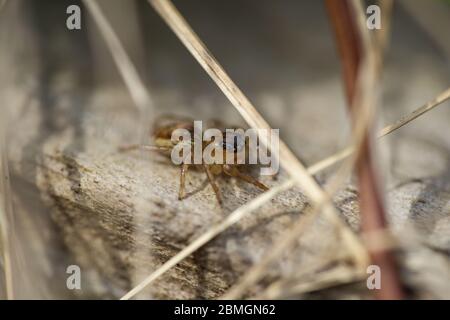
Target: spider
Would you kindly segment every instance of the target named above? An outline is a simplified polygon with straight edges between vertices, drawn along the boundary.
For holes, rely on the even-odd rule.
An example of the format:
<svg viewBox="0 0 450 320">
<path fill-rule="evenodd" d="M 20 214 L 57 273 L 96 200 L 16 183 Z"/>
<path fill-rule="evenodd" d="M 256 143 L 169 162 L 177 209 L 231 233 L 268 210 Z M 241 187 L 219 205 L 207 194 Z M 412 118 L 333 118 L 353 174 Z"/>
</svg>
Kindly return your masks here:
<svg viewBox="0 0 450 320">
<path fill-rule="evenodd" d="M 232 135 L 226 134 L 225 130 L 221 129 L 223 137 L 221 141 L 213 141 L 202 142 L 202 152 L 209 144 L 214 143 L 223 150 L 224 161 L 220 164 L 209 164 L 203 163 L 199 165 L 182 162 L 180 165 L 180 182 L 178 199 L 182 201 L 185 197 L 185 183 L 187 173 L 190 167 L 203 168 L 216 196 L 218 203 L 222 205 L 222 198 L 220 190 L 216 181 L 215 176 L 223 174 L 240 179 L 255 186 L 264 191 L 268 190 L 268 187 L 250 175 L 241 172 L 240 167 L 244 166 L 249 164 L 238 164 L 235 162 L 232 164 L 226 164 L 225 157 L 232 157 L 236 159 L 238 153 L 248 150 L 248 142 L 243 135 L 236 134 Z M 140 145 L 136 144 L 119 147 L 119 151 L 125 151 L 137 149 L 141 149 L 157 151 L 169 157 L 172 150 L 181 141 L 172 141 L 172 134 L 175 129 L 185 129 L 194 135 L 194 123 L 191 119 L 171 116 L 163 116 L 155 121 L 154 129 L 151 135 L 155 145 Z M 212 120 L 207 123 L 209 128 L 225 127 L 219 120 Z M 194 138 L 188 142 L 193 149 Z M 239 129 L 235 126 L 234 129 Z"/>
</svg>

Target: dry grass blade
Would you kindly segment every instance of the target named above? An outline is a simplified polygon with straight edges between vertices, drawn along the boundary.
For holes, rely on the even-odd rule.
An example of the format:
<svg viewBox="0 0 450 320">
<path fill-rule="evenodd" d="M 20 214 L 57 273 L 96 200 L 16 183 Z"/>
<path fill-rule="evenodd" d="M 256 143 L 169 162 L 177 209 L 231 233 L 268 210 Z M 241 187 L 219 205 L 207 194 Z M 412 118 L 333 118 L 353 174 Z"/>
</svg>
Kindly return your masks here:
<svg viewBox="0 0 450 320">
<path fill-rule="evenodd" d="M 82 0 L 90 12 L 102 35 L 110 51 L 122 77 L 129 91 L 134 102 L 142 115 L 146 115 L 153 105 L 150 96 L 144 83 L 140 77 L 135 67 L 109 22 L 107 20 L 95 0 Z"/>
<path fill-rule="evenodd" d="M 292 180 L 287 180 L 278 186 L 272 188 L 246 204 L 242 206 L 229 215 L 223 222 L 215 225 L 173 257 L 145 279 L 138 285 L 121 298 L 121 300 L 127 300 L 142 291 L 144 288 L 161 275 L 187 257 L 219 234 L 240 220 L 245 215 L 259 207 L 264 203 L 270 200 L 274 195 L 290 188 L 295 184 Z"/>
<path fill-rule="evenodd" d="M 138 285 L 121 298 L 121 300 L 128 300 L 143 290 L 147 286 L 160 276 L 211 240 L 219 234 L 265 203 L 271 199 L 277 194 L 282 192 L 294 186 L 296 181 L 292 178 L 290 178 L 278 186 L 274 187 L 260 195 L 243 206 L 239 208 L 232 213 L 223 221 L 210 229 L 168 261 L 146 278 Z M 353 148 L 348 148 L 341 152 L 340 152 L 315 164 L 308 168 L 308 173 L 313 175 L 338 162 L 352 153 Z"/>
<path fill-rule="evenodd" d="M 289 277 L 279 279 L 273 282 L 262 292 L 258 294 L 255 298 L 257 300 L 270 300 L 279 299 L 288 296 L 286 288 L 298 283 L 301 278 L 317 273 L 317 271 L 322 269 L 323 267 L 331 264 L 337 261 L 338 258 L 336 256 L 330 255 L 330 252 L 326 252 L 320 254 L 310 263 L 306 266 L 296 271 L 294 275 Z M 340 257 L 341 259 L 346 257 Z"/>
<path fill-rule="evenodd" d="M 362 270 L 355 269 L 351 270 L 348 265 L 344 268 L 331 271 L 334 276 L 330 277 L 330 271 L 325 271 L 324 275 L 320 274 L 321 270 L 333 263 L 341 261 L 347 258 L 346 256 L 331 256 L 329 251 L 324 254 L 322 254 L 306 267 L 296 272 L 294 276 L 278 280 L 271 284 L 260 294 L 255 299 L 280 299 L 323 289 L 350 282 L 364 279 L 368 275 Z M 383 250 L 399 248 L 400 244 L 392 234 L 390 230 L 379 230 L 370 234 L 363 234 L 362 239 L 366 247 L 371 250 Z M 353 274 L 353 278 L 348 276 Z"/>
<path fill-rule="evenodd" d="M 373 93 L 377 91 L 377 83 L 380 78 L 381 70 L 383 63 L 383 51 L 385 44 L 373 40 L 366 25 L 366 18 L 364 9 L 361 1 L 355 0 L 349 1 L 353 14 L 355 22 L 354 27 L 359 36 L 359 40 L 362 60 L 355 62 L 355 67 L 361 74 L 365 68 L 367 80 L 366 87 L 359 87 L 354 96 L 347 97 L 352 105 L 351 111 L 353 115 L 353 119 L 355 124 L 355 114 L 359 113 L 364 104 L 370 104 L 375 105 L 376 97 Z M 379 178 L 374 161 L 374 150 L 372 147 L 372 135 L 369 127 L 365 135 L 365 140 L 361 154 L 356 165 L 357 169 L 359 192 L 359 197 L 361 216 L 361 228 L 364 233 L 373 232 L 387 227 L 387 218 L 381 188 L 378 182 Z M 383 250 L 379 251 L 368 248 L 371 259 L 371 263 L 379 266 L 383 271 L 383 276 L 381 280 L 381 289 L 375 292 L 376 297 L 380 299 L 402 299 L 404 296 L 403 288 L 400 280 L 397 262 L 392 254 L 389 250 Z M 385 20 L 390 18 L 385 16 Z"/>
<path fill-rule="evenodd" d="M 382 129 L 380 133 L 379 132 L 379 137 L 384 136 L 396 130 L 410 122 L 439 105 L 446 101 L 446 100 L 450 99 L 450 87 L 440 94 L 433 100 L 424 105 L 408 115 L 400 119 L 396 122 Z"/>
<path fill-rule="evenodd" d="M 177 10 L 169 0 L 149 0 L 149 2 L 169 26 L 221 90 L 252 128 L 270 130 L 271 128 L 261 115 L 226 73 L 220 65 Z M 347 244 L 355 254 L 355 259 L 358 264 L 364 264 L 365 251 L 352 231 L 340 220 L 335 209 L 318 184 L 307 171 L 300 161 L 296 157 L 283 141 L 279 141 L 279 155 L 273 153 L 274 157 L 278 157 L 281 165 L 296 181 L 296 183 L 302 187 L 305 193 L 311 200 L 313 205 L 325 201 L 323 208 L 325 214 L 333 220 L 341 230 L 343 234 Z M 269 142 L 267 137 L 258 133 L 261 143 L 270 150 Z"/>
<path fill-rule="evenodd" d="M 212 79 L 218 86 L 251 127 L 257 129 L 271 129 L 267 123 L 252 104 L 231 79 L 184 19 L 170 1 L 166 0 L 149 0 L 150 3 L 174 32 Z M 289 149 L 286 144 L 280 141 L 280 153 L 279 158 L 281 166 L 304 188 L 306 194 L 315 202 L 320 201 L 323 196 L 323 192 L 319 186 L 307 172 L 306 169 Z M 268 139 L 265 135 L 260 135 L 261 142 L 268 148 L 270 147 Z"/>
<path fill-rule="evenodd" d="M 347 97 L 353 117 L 353 125 L 358 125 L 357 118 L 362 108 L 375 104 L 376 84 L 382 69 L 383 53 L 388 35 L 388 25 L 392 4 L 391 0 L 379 1 L 379 5 L 383 7 L 383 30 L 375 32 L 376 38 L 372 39 L 366 25 L 366 18 L 362 3 L 356 0 L 348 0 L 340 2 L 332 1 L 327 2 L 333 21 L 335 29 L 341 31 L 335 33 L 343 66 L 347 66 L 344 70 L 346 88 L 355 88 L 355 90 L 347 90 Z M 371 232 L 386 226 L 386 220 L 383 200 L 377 180 L 377 176 L 374 164 L 370 130 L 367 130 L 364 136 L 364 143 L 357 164 L 360 206 L 362 218 L 362 231 Z M 373 264 L 379 265 L 384 271 L 382 289 L 376 294 L 381 298 L 402 298 L 402 292 L 395 261 L 389 251 L 380 252 L 369 250 Z M 355 85 L 355 80 L 348 75 L 359 74 L 358 80 L 361 85 Z M 347 47 L 353 48 L 354 54 Z"/>
<path fill-rule="evenodd" d="M 169 260 L 154 272 L 146 278 L 138 285 L 121 298 L 121 300 L 127 300 L 139 293 L 148 285 L 171 268 L 177 264 L 225 230 L 240 220 L 246 215 L 250 213 L 274 197 L 275 195 L 288 189 L 295 185 L 295 180 L 291 178 L 281 184 L 270 189 L 236 210 L 228 216 L 225 220 L 209 229 L 209 230 L 186 247 L 175 256 Z M 336 162 L 340 160 L 347 152 L 344 153 L 339 153 L 337 157 L 333 156 L 317 163 L 308 169 L 309 174 L 315 174 Z M 305 221 L 301 220 L 303 225 Z"/>
<path fill-rule="evenodd" d="M 318 216 L 324 201 L 313 208 L 290 229 L 283 235 L 277 239 L 272 247 L 267 252 L 267 253 L 257 264 L 250 268 L 237 284 L 230 289 L 221 299 L 237 299 L 241 297 L 249 287 L 261 279 L 269 268 L 277 259 L 297 242 L 300 236 L 315 220 Z M 338 171 L 333 178 L 327 185 L 327 197 L 330 199 L 339 188 L 351 171 L 357 159 L 358 153 L 352 150 L 360 150 L 362 143 L 362 139 L 365 127 L 370 121 L 369 113 L 366 113 L 364 119 L 360 118 L 365 114 L 359 114 L 360 121 L 354 134 L 355 144 L 356 148 L 349 148 L 337 154 L 338 156 L 333 158 L 336 160 L 342 159 L 342 157 L 352 155 L 352 157 L 345 162 Z M 361 270 L 364 265 L 357 265 L 355 270 Z M 324 162 L 333 163 L 325 158 Z"/>
<path fill-rule="evenodd" d="M 354 89 L 350 88 L 349 92 L 355 90 L 355 105 L 360 107 L 360 112 L 356 115 L 355 124 L 352 135 L 353 144 L 356 151 L 351 158 L 344 163 L 332 179 L 327 185 L 327 196 L 329 201 L 332 196 L 340 187 L 353 168 L 364 146 L 366 132 L 372 121 L 374 110 L 374 106 L 372 97 L 373 91 L 372 92 L 374 78 L 372 77 L 374 64 L 363 64 L 363 68 L 358 72 Z M 272 264 L 278 258 L 298 241 L 299 237 L 305 230 L 316 218 L 320 212 L 323 202 L 319 202 L 317 206 L 312 208 L 312 212 L 294 225 L 285 235 L 281 236 L 269 250 L 267 254 L 242 277 L 240 281 L 227 292 L 222 298 L 225 299 L 235 299 L 241 297 L 249 287 L 261 279 Z M 361 269 L 367 264 L 357 264 L 356 269 Z M 326 216 L 329 220 L 336 219 L 332 216 Z M 347 234 L 342 234 L 344 238 Z M 364 255 L 364 260 L 368 257 Z"/>
<path fill-rule="evenodd" d="M 223 221 L 219 224 L 213 227 L 213 230 L 209 230 L 204 234 L 164 264 L 157 270 L 146 278 L 137 286 L 122 297 L 123 301 L 129 299 L 139 293 L 147 286 L 160 276 L 211 240 L 216 236 L 247 215 L 268 201 L 277 194 L 294 186 L 295 180 L 291 177 L 280 185 L 272 188 L 233 212 Z M 355 147 L 349 147 L 333 155 L 318 162 L 307 169 L 309 174 L 314 175 L 348 157 L 354 152 Z M 391 124 L 382 129 L 379 136 L 380 138 L 392 132 L 401 127 L 400 125 L 388 132 L 386 129 L 393 126 Z M 445 100 L 439 100 L 439 102 L 433 105 L 436 106 Z M 401 119 L 410 119 L 409 115 Z M 433 108 L 428 108 L 423 114 Z M 416 109 L 412 114 L 417 113 Z M 438 99 L 432 100 L 437 101 Z"/>
<path fill-rule="evenodd" d="M 185 44 L 191 52 L 229 98 L 238 110 L 248 110 L 243 105 L 250 105 L 250 110 L 256 111 L 250 103 L 235 86 L 207 50 L 198 38 L 187 25 L 186 23 L 169 1 L 151 1 L 150 2 Z M 132 294 L 126 294 L 123 298 L 128 299 L 142 290 L 145 286 L 149 284 L 155 279 L 184 258 L 186 253 L 195 250 L 194 246 L 190 245 L 189 250 L 183 251 L 161 267 L 162 269 L 157 270 L 136 287 L 132 290 Z M 205 237 L 203 241 L 195 241 L 197 247 L 201 246 L 218 233 L 210 233 L 209 237 Z M 336 162 L 349 155 L 353 150 L 347 149 L 336 157 Z M 318 165 L 317 168 L 321 168 L 321 166 L 336 163 L 328 159 L 326 161 Z M 254 127 L 261 128 L 253 121 L 250 117 L 250 125 Z M 228 89 L 226 85 L 231 83 L 234 90 Z M 267 128 L 266 122 L 262 119 L 263 125 Z M 219 78 L 216 74 L 226 75 Z M 222 82 L 224 78 L 230 82 Z M 247 120 L 245 116 L 248 112 L 244 112 L 243 115 Z M 235 99 L 235 92 L 239 93 Z M 259 201 L 258 198 L 252 201 Z M 241 96 L 242 101 L 238 100 Z M 211 61 L 216 62 L 211 64 Z M 204 57 L 208 58 L 206 61 Z"/>
<path fill-rule="evenodd" d="M 268 253 L 242 277 L 240 281 L 225 294 L 221 299 L 237 299 L 241 297 L 249 287 L 261 279 L 269 268 L 280 256 L 294 245 L 298 241 L 301 234 L 305 231 L 307 227 L 313 223 L 318 216 L 323 202 L 317 206 L 312 208 L 305 218 L 299 220 L 287 233 L 283 235 L 276 240 L 274 245 L 267 251 Z M 354 147 L 345 149 L 341 152 L 337 153 L 334 158 L 326 159 L 322 161 L 323 164 L 319 163 L 318 167 L 324 164 L 331 164 L 335 161 L 339 161 L 345 157 L 352 156 L 339 169 L 330 182 L 328 182 L 326 187 L 327 197 L 331 198 L 339 189 L 341 185 L 345 182 L 346 177 L 350 174 L 358 158 L 358 155 L 363 145 L 365 133 L 368 124 L 370 123 L 371 115 L 370 109 L 366 108 L 368 112 L 363 112 L 358 115 L 358 120 L 357 125 L 353 131 Z M 360 265 L 356 265 L 356 273 L 360 273 L 362 269 Z M 358 150 L 358 152 L 353 151 Z"/>
<path fill-rule="evenodd" d="M 261 279 L 269 268 L 279 257 L 296 243 L 301 235 L 315 220 L 318 216 L 322 207 L 325 202 L 321 202 L 316 206 L 312 208 L 308 214 L 302 218 L 289 230 L 283 235 L 276 240 L 274 245 L 268 250 L 266 255 L 243 276 L 240 281 L 225 294 L 221 299 L 237 299 L 241 297 L 249 287 Z M 347 176 L 349 175 L 357 160 L 358 152 L 352 152 L 355 150 L 361 150 L 363 144 L 363 140 L 365 129 L 370 122 L 370 112 L 359 114 L 359 120 L 358 125 L 354 131 L 355 148 L 349 148 L 337 154 L 338 156 L 333 158 L 337 161 L 345 156 L 353 155 L 340 168 L 331 180 L 326 187 L 326 194 L 329 200 L 339 189 L 344 182 Z M 356 265 L 356 271 L 361 270 L 366 265 Z M 333 163 L 325 158 L 324 162 Z M 331 220 L 334 217 L 326 217 Z"/>
<path fill-rule="evenodd" d="M 340 285 L 354 282 L 359 281 L 367 277 L 366 273 L 359 270 L 354 270 L 347 266 L 340 266 L 333 269 L 333 270 L 317 276 L 311 281 L 307 281 L 302 283 L 298 283 L 287 290 L 284 294 L 287 296 L 296 296 L 310 292 L 332 287 Z"/>
<path fill-rule="evenodd" d="M 265 272 L 276 259 L 285 252 L 285 250 L 298 240 L 298 235 L 305 230 L 305 228 L 311 224 L 315 219 L 319 211 L 319 207 L 315 207 L 312 212 L 306 212 L 304 217 L 297 222 L 294 227 L 290 229 L 286 235 L 281 236 L 267 252 L 263 258 L 258 263 L 252 267 L 246 273 L 239 281 L 236 285 L 235 285 L 224 295 L 220 298 L 227 300 L 236 299 L 243 295 L 246 289 L 259 280 L 263 276 Z"/>
<path fill-rule="evenodd" d="M 450 99 L 450 87 L 445 90 L 434 98 L 422 106 L 407 115 L 404 116 L 395 122 L 391 124 L 387 125 L 378 132 L 377 137 L 379 139 L 397 130 L 440 105 Z M 308 168 L 308 172 L 314 174 L 323 170 L 343 160 L 349 156 L 353 153 L 355 149 L 353 146 L 350 146 L 326 158 Z"/>
</svg>

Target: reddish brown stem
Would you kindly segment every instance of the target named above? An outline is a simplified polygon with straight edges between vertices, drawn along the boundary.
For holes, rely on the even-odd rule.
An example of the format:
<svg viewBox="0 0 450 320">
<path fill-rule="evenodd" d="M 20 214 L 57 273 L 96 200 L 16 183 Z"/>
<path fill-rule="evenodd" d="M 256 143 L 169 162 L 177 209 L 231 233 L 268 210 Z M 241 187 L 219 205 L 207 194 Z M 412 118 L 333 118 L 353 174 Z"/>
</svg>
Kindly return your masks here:
<svg viewBox="0 0 450 320">
<path fill-rule="evenodd" d="M 353 120 L 356 119 L 355 115 L 358 111 L 351 108 L 355 94 L 356 82 L 362 54 L 361 43 L 354 15 L 352 11 L 348 0 L 326 0 L 326 5 L 334 31 L 337 45 L 343 69 L 343 74 L 347 99 L 349 107 Z M 362 224 L 361 226 L 362 232 L 367 233 L 385 229 L 387 225 L 385 211 L 381 194 L 378 186 L 376 173 L 373 162 L 369 131 L 367 131 L 363 144 L 360 156 L 357 161 L 357 172 L 359 187 L 359 198 Z M 375 292 L 378 299 L 402 299 L 404 296 L 400 281 L 396 262 L 390 251 L 386 250 L 369 250 L 372 263 L 379 266 L 381 270 L 381 288 Z"/>
<path fill-rule="evenodd" d="M 361 51 L 357 31 L 348 2 L 344 0 L 345 1 L 326 0 L 326 5 L 331 23 L 335 34 L 337 47 L 340 56 L 343 72 L 344 82 L 347 100 L 351 102 L 354 95 L 355 87 L 359 64 L 361 59 Z M 348 104 L 351 108 L 351 103 Z"/>
</svg>

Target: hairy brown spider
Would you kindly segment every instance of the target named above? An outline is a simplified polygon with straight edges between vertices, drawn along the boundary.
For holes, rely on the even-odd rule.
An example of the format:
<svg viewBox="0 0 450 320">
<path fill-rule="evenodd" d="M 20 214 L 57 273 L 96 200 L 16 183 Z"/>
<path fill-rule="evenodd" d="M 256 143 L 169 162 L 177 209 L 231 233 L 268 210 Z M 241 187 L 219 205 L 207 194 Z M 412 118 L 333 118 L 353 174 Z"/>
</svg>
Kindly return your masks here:
<svg viewBox="0 0 450 320">
<path fill-rule="evenodd" d="M 224 161 L 220 164 L 205 164 L 207 163 L 197 164 L 181 163 L 180 180 L 180 185 L 178 199 L 181 200 L 185 198 L 185 181 L 187 172 L 190 167 L 202 167 L 214 191 L 219 204 L 222 204 L 222 197 L 218 186 L 215 177 L 223 173 L 229 176 L 237 178 L 252 184 L 265 191 L 269 188 L 255 178 L 240 171 L 239 168 L 243 166 L 248 166 L 248 164 L 238 164 L 235 162 L 232 164 L 226 164 L 225 157 L 232 157 L 236 159 L 237 154 L 246 150 L 248 151 L 248 141 L 242 136 L 236 135 L 227 140 L 228 134 L 226 137 L 223 124 L 219 121 L 213 120 L 208 123 L 208 128 L 218 128 L 223 134 L 223 139 L 220 143 L 220 146 L 223 150 Z M 158 119 L 155 123 L 152 137 L 154 141 L 154 145 L 139 145 L 135 144 L 121 147 L 120 150 L 125 151 L 142 148 L 141 149 L 157 151 L 169 156 L 172 150 L 180 141 L 172 141 L 172 134 L 175 129 L 185 129 L 194 134 L 194 122 L 189 119 L 170 116 L 166 116 Z M 214 141 L 202 142 L 202 150 L 212 143 L 218 143 Z M 193 149 L 194 137 L 189 142 Z M 234 129 L 239 129 L 235 126 Z"/>
</svg>

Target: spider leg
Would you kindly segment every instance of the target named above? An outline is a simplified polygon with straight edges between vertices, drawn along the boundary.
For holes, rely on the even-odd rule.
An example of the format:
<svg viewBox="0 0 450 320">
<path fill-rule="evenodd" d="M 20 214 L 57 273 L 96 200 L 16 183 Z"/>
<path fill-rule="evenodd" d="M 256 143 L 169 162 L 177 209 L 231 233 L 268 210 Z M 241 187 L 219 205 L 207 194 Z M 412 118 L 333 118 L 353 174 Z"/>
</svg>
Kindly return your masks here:
<svg viewBox="0 0 450 320">
<path fill-rule="evenodd" d="M 209 165 L 203 164 L 203 166 L 204 168 L 209 181 L 214 191 L 219 204 L 222 204 L 222 200 L 221 196 L 220 191 L 217 185 L 213 175 L 208 166 Z"/>
<path fill-rule="evenodd" d="M 238 178 L 256 186 L 264 191 L 270 190 L 269 189 L 269 188 L 255 178 L 249 175 L 240 172 L 236 167 L 232 167 L 228 165 L 224 165 L 223 168 L 224 172 L 230 176 Z"/>
<path fill-rule="evenodd" d="M 183 163 L 181 166 L 180 183 L 179 194 L 178 199 L 181 200 L 184 198 L 185 194 L 185 179 L 187 171 L 188 171 L 189 165 Z"/>
</svg>

